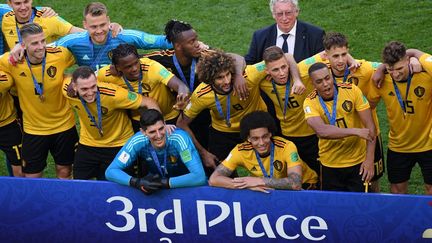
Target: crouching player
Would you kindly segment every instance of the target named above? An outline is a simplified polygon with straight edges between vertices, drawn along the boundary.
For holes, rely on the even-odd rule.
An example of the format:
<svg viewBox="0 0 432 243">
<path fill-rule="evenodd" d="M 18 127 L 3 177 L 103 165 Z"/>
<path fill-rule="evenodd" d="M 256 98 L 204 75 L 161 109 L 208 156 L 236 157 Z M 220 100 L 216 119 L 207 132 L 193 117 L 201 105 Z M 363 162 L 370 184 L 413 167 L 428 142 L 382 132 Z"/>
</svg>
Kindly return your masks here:
<svg viewBox="0 0 432 243">
<path fill-rule="evenodd" d="M 291 142 L 281 137 L 273 136 L 276 131 L 276 126 L 274 120 L 269 113 L 262 111 L 255 111 L 247 115 L 241 120 L 240 127 L 240 134 L 242 139 L 246 141 L 236 146 L 222 163 L 218 166 L 209 179 L 209 184 L 213 186 L 222 187 L 233 189 L 249 189 L 268 193 L 270 189 L 277 189 L 298 190 L 302 189 L 302 184 L 304 189 L 313 189 L 318 179 L 317 174 L 304 163 L 302 161 L 298 155 L 296 146 Z M 235 169 L 240 166 L 246 169 L 252 175 L 247 177 L 229 178 Z"/>
<path fill-rule="evenodd" d="M 161 113 L 154 109 L 148 109 L 141 114 L 140 124 L 141 128 L 123 147 L 118 153 L 116 157 L 107 169 L 105 175 L 108 180 L 124 185 L 135 187 L 147 194 L 163 188 L 173 188 L 197 186 L 206 184 L 206 180 L 200 157 L 188 133 L 180 129 L 175 129 L 171 134 L 167 134 L 164 119 Z M 124 170 L 134 165 L 137 158 L 144 163 L 150 173 L 144 177 L 140 178 L 133 177 L 127 174 Z"/>
</svg>

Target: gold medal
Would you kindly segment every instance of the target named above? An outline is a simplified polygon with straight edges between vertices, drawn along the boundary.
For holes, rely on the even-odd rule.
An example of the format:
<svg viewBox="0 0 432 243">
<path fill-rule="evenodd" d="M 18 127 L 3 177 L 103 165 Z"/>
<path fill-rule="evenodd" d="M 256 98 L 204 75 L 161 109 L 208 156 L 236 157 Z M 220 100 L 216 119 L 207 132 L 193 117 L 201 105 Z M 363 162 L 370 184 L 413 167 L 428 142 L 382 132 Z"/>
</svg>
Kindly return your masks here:
<svg viewBox="0 0 432 243">
<path fill-rule="evenodd" d="M 45 101 L 45 96 L 42 94 L 40 94 L 39 97 L 40 101 L 43 102 Z"/>
</svg>

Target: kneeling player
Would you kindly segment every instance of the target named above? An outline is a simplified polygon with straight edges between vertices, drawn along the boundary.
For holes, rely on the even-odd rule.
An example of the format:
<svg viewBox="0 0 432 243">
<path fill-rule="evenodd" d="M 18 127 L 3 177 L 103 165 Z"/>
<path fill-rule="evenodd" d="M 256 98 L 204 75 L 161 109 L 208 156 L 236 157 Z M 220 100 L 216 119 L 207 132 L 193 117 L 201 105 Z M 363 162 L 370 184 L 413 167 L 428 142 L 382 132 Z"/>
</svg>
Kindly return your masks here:
<svg viewBox="0 0 432 243">
<path fill-rule="evenodd" d="M 274 121 L 269 113 L 262 111 L 257 111 L 248 114 L 242 120 L 240 124 L 240 130 L 241 138 L 246 141 L 236 146 L 227 157 L 216 169 L 209 179 L 209 184 L 213 186 L 223 187 L 233 189 L 249 189 L 257 191 L 268 192 L 269 189 L 278 189 L 299 190 L 303 188 L 312 189 L 317 181 L 317 174 L 302 162 L 297 153 L 297 149 L 293 143 L 281 137 L 273 136 L 276 131 L 276 126 Z M 233 179 L 229 177 L 238 166 L 244 167 L 251 175 L 246 177 L 239 177 Z"/>
</svg>

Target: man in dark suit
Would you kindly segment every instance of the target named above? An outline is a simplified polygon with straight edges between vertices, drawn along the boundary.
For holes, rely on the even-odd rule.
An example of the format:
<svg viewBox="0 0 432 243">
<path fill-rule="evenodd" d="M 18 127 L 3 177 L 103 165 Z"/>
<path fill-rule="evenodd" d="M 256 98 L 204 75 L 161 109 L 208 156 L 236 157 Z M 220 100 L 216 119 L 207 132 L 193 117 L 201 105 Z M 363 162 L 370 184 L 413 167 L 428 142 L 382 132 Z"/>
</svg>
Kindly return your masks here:
<svg viewBox="0 0 432 243">
<path fill-rule="evenodd" d="M 297 20 L 298 12 L 299 14 L 298 1 L 296 0 L 270 0 L 270 8 L 276 23 L 274 24 L 254 32 L 248 54 L 245 57 L 247 64 L 253 64 L 262 61 L 262 55 L 265 49 L 270 46 L 276 45 L 282 48 L 286 52 L 293 54 L 295 60 L 299 62 L 325 49 L 322 42 L 325 32 L 320 28 L 304 22 Z"/>
</svg>

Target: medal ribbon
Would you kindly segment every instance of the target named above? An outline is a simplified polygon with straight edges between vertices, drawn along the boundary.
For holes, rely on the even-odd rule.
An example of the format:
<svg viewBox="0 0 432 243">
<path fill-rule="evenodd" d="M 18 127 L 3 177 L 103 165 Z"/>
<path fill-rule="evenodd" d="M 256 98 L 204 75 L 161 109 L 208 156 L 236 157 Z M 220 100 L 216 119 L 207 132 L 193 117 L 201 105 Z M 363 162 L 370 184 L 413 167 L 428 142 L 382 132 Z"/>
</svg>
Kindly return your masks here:
<svg viewBox="0 0 432 243">
<path fill-rule="evenodd" d="M 285 119 L 287 108 L 289 98 L 290 90 L 291 86 L 290 85 L 291 81 L 289 76 L 287 83 L 285 85 L 285 96 L 283 110 L 283 115 L 284 119 Z M 272 86 L 277 98 L 279 105 L 282 111 L 282 107 L 279 95 L 277 89 L 276 84 L 272 78 Z"/>
<path fill-rule="evenodd" d="M 256 150 L 255 149 L 255 154 L 259 165 L 262 171 L 264 177 L 271 178 L 273 177 L 274 165 L 273 167 L 274 157 L 274 146 L 273 142 L 271 142 L 270 159 L 270 171 L 268 175 L 263 164 L 261 160 L 260 156 Z"/>
<path fill-rule="evenodd" d="M 350 69 L 349 71 L 348 65 L 345 70 L 342 83 L 345 83 L 347 79 L 349 74 L 350 74 Z M 332 71 L 333 76 L 334 84 L 337 85 L 337 82 L 334 74 L 333 73 Z"/>
<path fill-rule="evenodd" d="M 140 66 L 140 73 L 138 81 L 138 93 L 141 94 L 142 94 L 142 81 L 143 77 L 141 69 L 141 64 Z M 132 86 L 124 74 L 123 77 L 122 77 L 126 85 L 127 85 L 129 90 L 133 92 L 135 92 L 134 88 Z"/>
<path fill-rule="evenodd" d="M 97 108 L 98 122 L 96 123 L 95 117 L 92 115 L 89 109 L 85 100 L 81 97 L 79 97 L 81 102 L 85 109 L 87 114 L 91 121 L 92 122 L 94 123 L 99 131 L 99 133 L 101 137 L 103 136 L 102 123 L 102 115 L 101 102 L 99 90 L 97 90 L 96 97 L 96 104 Z"/>
<path fill-rule="evenodd" d="M 104 53 L 105 53 L 110 46 L 111 37 L 110 33 L 108 33 L 107 38 L 107 40 L 103 46 L 103 48 L 101 48 L 97 54 L 98 55 L 95 55 L 94 50 L 94 44 L 89 36 L 89 47 L 93 56 L 92 57 L 93 60 L 90 67 L 94 70 L 96 70 L 96 65 L 98 65 L 103 54 Z"/>
<path fill-rule="evenodd" d="M 409 91 L 411 83 L 412 77 L 412 75 L 410 71 L 407 82 L 407 86 L 405 100 L 403 100 L 402 96 L 401 98 L 401 94 L 399 89 L 395 81 L 392 78 L 393 84 L 398 101 L 399 104 L 405 115 L 406 113 L 406 109 L 405 104 L 408 99 Z"/>
<path fill-rule="evenodd" d="M 34 86 L 41 100 L 43 100 L 43 87 L 39 84 L 37 79 L 35 77 L 32 70 L 31 64 L 27 55 L 25 55 L 27 65 L 28 65 L 32 78 Z M 41 83 L 43 83 L 44 79 L 45 70 L 46 64 L 46 57 L 44 57 L 42 61 L 42 79 Z"/>
<path fill-rule="evenodd" d="M 19 29 L 18 24 L 18 22 L 15 17 L 16 30 L 18 38 L 19 43 L 22 43 L 22 39 Z M 35 10 L 32 9 L 32 14 L 29 21 L 28 22 L 28 23 L 32 23 L 35 17 Z"/>
<path fill-rule="evenodd" d="M 158 157 L 156 152 L 152 145 L 150 143 L 149 149 L 152 156 L 154 162 L 162 178 L 166 178 L 168 173 L 167 170 L 167 155 L 168 145 L 168 141 L 166 141 L 166 146 L 164 149 L 164 158 L 162 166 L 161 164 Z"/>
<path fill-rule="evenodd" d="M 195 73 L 196 60 L 197 59 L 193 58 L 190 70 L 190 76 L 189 87 L 191 93 L 194 89 Z M 183 72 L 181 68 L 178 60 L 175 54 L 173 56 L 173 62 L 177 71 L 180 76 L 181 80 L 187 85 L 188 85 L 188 83 Z"/>
<path fill-rule="evenodd" d="M 336 121 L 336 109 L 338 93 L 337 86 L 335 85 L 333 101 L 332 111 L 332 115 L 331 116 L 324 101 L 320 95 L 318 95 L 319 99 L 319 101 L 329 121 L 330 125 L 335 125 Z"/>
<path fill-rule="evenodd" d="M 224 115 L 221 104 L 217 96 L 216 92 L 214 92 L 216 107 L 220 116 L 223 118 L 224 118 L 225 122 L 228 127 L 231 127 L 230 118 L 230 94 L 227 95 L 226 113 L 226 116 Z"/>
</svg>

